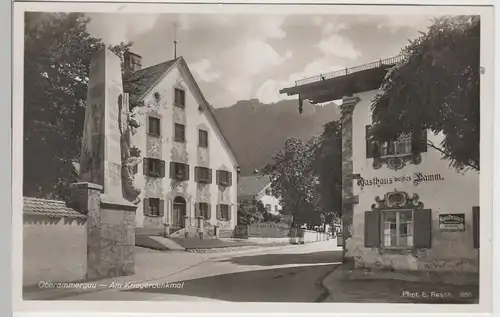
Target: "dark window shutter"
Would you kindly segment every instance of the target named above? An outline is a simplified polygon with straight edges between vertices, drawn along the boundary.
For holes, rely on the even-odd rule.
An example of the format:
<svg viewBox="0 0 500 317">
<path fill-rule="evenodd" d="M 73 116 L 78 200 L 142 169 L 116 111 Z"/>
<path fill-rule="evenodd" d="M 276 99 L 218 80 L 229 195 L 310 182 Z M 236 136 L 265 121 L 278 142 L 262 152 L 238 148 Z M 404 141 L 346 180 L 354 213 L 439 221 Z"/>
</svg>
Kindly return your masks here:
<svg viewBox="0 0 500 317">
<path fill-rule="evenodd" d="M 219 170 L 217 170 L 216 173 L 216 184 L 219 185 L 220 185 L 220 177 L 221 179 L 220 175 L 221 171 Z"/>
<path fill-rule="evenodd" d="M 365 232 L 364 243 L 365 247 L 376 248 L 380 247 L 380 230 L 381 226 L 380 217 L 380 211 L 376 210 L 374 211 L 365 211 Z"/>
<path fill-rule="evenodd" d="M 421 210 L 414 210 L 414 248 L 431 248 L 432 234 L 432 213 L 430 209 L 425 209 Z"/>
<path fill-rule="evenodd" d="M 228 172 L 229 182 L 228 181 L 228 186 L 232 186 L 232 172 Z"/>
<path fill-rule="evenodd" d="M 143 173 L 144 175 L 148 175 L 149 177 L 149 159 L 147 158 L 143 158 Z"/>
<path fill-rule="evenodd" d="M 185 164 L 185 170 L 184 168 L 185 175 L 184 179 L 185 181 L 189 180 L 189 165 L 187 164 Z"/>
<path fill-rule="evenodd" d="M 195 203 L 195 217 L 200 217 L 201 213 L 200 212 L 200 203 Z"/>
<path fill-rule="evenodd" d="M 164 215 L 164 203 L 165 201 L 161 199 L 159 201 L 159 216 L 163 217 Z"/>
<path fill-rule="evenodd" d="M 479 249 L 480 247 L 480 207 L 478 206 L 474 206 L 472 212 L 473 210 L 473 219 L 472 223 L 473 227 L 473 247 Z"/>
<path fill-rule="evenodd" d="M 170 162 L 170 168 L 169 172 L 170 178 L 175 179 L 175 162 Z"/>
<path fill-rule="evenodd" d="M 221 209 L 219 203 L 216 207 L 216 218 L 218 221 L 221 217 Z"/>
<path fill-rule="evenodd" d="M 208 183 L 211 184 L 212 184 L 212 169 L 209 169 L 208 172 Z"/>
<path fill-rule="evenodd" d="M 162 178 L 165 177 L 165 161 L 161 160 L 159 160 L 159 173 L 160 175 L 158 176 Z"/>
<path fill-rule="evenodd" d="M 132 170 L 132 174 L 134 174 L 134 175 L 138 173 L 138 164 L 134 165 L 134 166 Z"/>
<path fill-rule="evenodd" d="M 422 128 L 415 128 L 413 132 L 412 133 L 412 152 L 415 153 L 419 153 L 426 152 L 427 150 L 427 130 L 426 130 Z"/>
<path fill-rule="evenodd" d="M 207 206 L 207 219 L 211 219 L 211 204 L 208 203 Z"/>
<path fill-rule="evenodd" d="M 366 157 L 369 158 L 373 158 L 375 149 L 374 142 L 373 143 L 370 139 L 369 141 L 369 131 L 371 127 L 370 125 L 366 125 L 365 129 L 366 149 Z"/>
<path fill-rule="evenodd" d="M 198 182 L 200 177 L 199 176 L 200 172 L 200 168 L 199 167 L 195 167 L 194 174 L 195 178 L 195 182 Z"/>
<path fill-rule="evenodd" d="M 229 204 L 227 208 L 228 212 L 227 219 L 230 220 L 231 220 L 232 206 L 230 205 Z"/>
<path fill-rule="evenodd" d="M 143 215 L 149 215 L 149 200 L 148 198 L 144 198 L 143 203 Z"/>
</svg>

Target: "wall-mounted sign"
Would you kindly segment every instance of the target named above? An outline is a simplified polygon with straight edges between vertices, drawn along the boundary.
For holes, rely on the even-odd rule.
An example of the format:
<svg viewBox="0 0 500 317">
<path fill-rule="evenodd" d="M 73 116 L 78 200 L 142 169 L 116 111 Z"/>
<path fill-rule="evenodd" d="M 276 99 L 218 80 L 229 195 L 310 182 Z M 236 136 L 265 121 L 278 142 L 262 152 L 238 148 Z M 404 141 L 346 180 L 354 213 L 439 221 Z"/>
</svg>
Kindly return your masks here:
<svg viewBox="0 0 500 317">
<path fill-rule="evenodd" d="M 419 172 L 417 172 L 412 175 L 407 175 L 387 177 L 374 177 L 370 179 L 366 179 L 361 176 L 357 181 L 357 185 L 362 188 L 366 186 L 374 186 L 391 185 L 399 183 L 407 183 L 412 182 L 415 186 L 421 183 L 426 183 L 431 182 L 442 181 L 445 179 L 439 174 L 426 174 Z"/>
<path fill-rule="evenodd" d="M 465 231 L 465 214 L 442 214 L 444 215 L 439 215 L 439 225 L 440 231 Z"/>
</svg>

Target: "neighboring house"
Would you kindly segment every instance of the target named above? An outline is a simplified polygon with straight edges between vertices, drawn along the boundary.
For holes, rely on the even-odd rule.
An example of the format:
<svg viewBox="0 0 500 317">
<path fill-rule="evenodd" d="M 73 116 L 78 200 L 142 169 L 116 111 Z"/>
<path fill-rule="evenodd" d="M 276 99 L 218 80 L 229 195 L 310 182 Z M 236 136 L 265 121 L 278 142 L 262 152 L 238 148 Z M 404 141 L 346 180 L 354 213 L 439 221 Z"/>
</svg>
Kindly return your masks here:
<svg viewBox="0 0 500 317">
<path fill-rule="evenodd" d="M 388 143 L 376 144 L 369 142 L 366 137 L 372 123 L 371 104 L 388 69 L 399 61 L 398 57 L 382 61 L 326 75 L 326 80 L 310 79 L 297 82 L 295 87 L 283 89 L 282 93 L 299 96 L 299 103 L 306 99 L 313 103 L 318 103 L 342 99 L 343 189 L 343 233 L 347 260 L 352 259 L 357 267 L 376 267 L 407 270 L 448 271 L 454 272 L 475 273 L 479 271 L 479 173 L 475 171 L 456 172 L 439 151 L 427 145 L 427 140 L 436 145 L 442 144 L 443 135 L 421 130 Z"/>
<path fill-rule="evenodd" d="M 280 214 L 281 210 L 282 209 L 278 198 L 273 195 L 271 188 L 271 180 L 269 176 L 265 175 L 255 175 L 251 176 L 241 177 L 238 183 L 238 201 L 261 201 L 267 211 L 275 215 Z"/>
<path fill-rule="evenodd" d="M 140 150 L 143 163 L 137 166 L 135 178 L 136 185 L 141 191 L 141 200 L 136 215 L 137 231 L 151 234 L 162 232 L 167 224 L 171 233 L 181 230 L 188 231 L 199 226 L 199 219 L 204 218 L 204 227 L 217 225 L 223 230 L 229 231 L 235 228 L 237 217 L 237 160 L 215 117 L 212 106 L 207 102 L 182 56 L 141 70 L 141 57 L 129 51 L 124 57 L 123 91 L 128 97 L 131 108 L 142 107 L 145 113 L 137 118 L 140 125 L 132 137 L 131 144 Z"/>
</svg>

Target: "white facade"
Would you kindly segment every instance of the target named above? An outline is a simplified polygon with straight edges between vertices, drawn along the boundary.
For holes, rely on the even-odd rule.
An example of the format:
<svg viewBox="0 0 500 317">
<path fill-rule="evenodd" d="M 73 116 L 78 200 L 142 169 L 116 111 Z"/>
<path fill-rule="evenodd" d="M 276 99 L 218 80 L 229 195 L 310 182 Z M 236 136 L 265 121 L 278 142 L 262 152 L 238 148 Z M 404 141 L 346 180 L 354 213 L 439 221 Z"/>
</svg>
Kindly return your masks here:
<svg viewBox="0 0 500 317">
<path fill-rule="evenodd" d="M 163 229 L 165 223 L 173 227 L 196 227 L 199 221 L 196 217 L 197 203 L 207 203 L 209 210 L 205 223 L 219 225 L 221 229 L 232 229 L 236 226 L 237 198 L 237 162 L 217 126 L 201 94 L 183 60 L 174 65 L 147 93 L 143 100 L 147 112 L 139 116 L 140 125 L 133 137 L 132 142 L 141 152 L 141 157 L 162 160 L 164 165 L 164 177 L 153 177 L 146 175 L 146 164 L 140 164 L 135 177 L 137 186 L 142 189 L 141 198 L 159 198 L 162 202 L 161 212 L 154 215 L 144 211 L 145 206 L 142 202 L 137 210 L 136 221 L 139 228 Z M 189 168 L 189 179 L 182 182 L 171 178 L 171 162 L 187 164 Z M 204 167 L 212 170 L 210 184 L 195 182 L 195 167 Z M 227 186 L 217 186 L 217 170 L 223 170 L 231 173 L 231 184 Z M 149 117 L 160 118 L 160 137 L 152 136 L 149 132 Z M 185 92 L 185 107 L 174 106 L 174 92 L 176 88 Z M 183 124 L 185 131 L 185 142 L 174 141 L 175 124 Z M 199 147 L 199 129 L 208 132 L 208 147 Z M 174 201 L 185 201 L 185 216 L 177 214 L 178 210 L 174 207 Z M 219 205 L 229 205 L 229 215 L 221 219 L 217 210 Z"/>
<path fill-rule="evenodd" d="M 352 195 L 358 197 L 359 202 L 353 204 L 353 212 L 351 237 L 346 241 L 347 256 L 354 258 L 356 266 L 389 267 L 396 269 L 423 270 L 448 270 L 464 272 L 478 272 L 479 249 L 473 245 L 474 226 L 473 209 L 479 207 L 479 172 L 475 171 L 459 172 L 449 167 L 449 161 L 443 158 L 440 152 L 428 145 L 426 151 L 421 153 L 421 163 L 407 162 L 403 168 L 390 168 L 388 160 L 378 168 L 373 168 L 374 158 L 367 158 L 366 126 L 372 123 L 370 106 L 377 90 L 354 94 L 353 98 L 361 99 L 355 104 L 352 116 L 352 173 L 361 177 L 353 180 Z M 418 201 L 423 203 L 423 209 L 428 210 L 430 217 L 430 245 L 426 247 L 412 247 L 413 239 L 410 235 L 422 235 L 422 232 L 412 232 L 413 229 L 417 230 L 415 212 L 410 220 L 414 222 L 408 225 L 400 224 L 400 228 L 404 228 L 406 235 L 404 244 L 391 247 L 390 234 L 395 232 L 389 224 L 384 224 L 385 211 L 381 210 L 379 230 L 367 230 L 367 226 L 374 225 L 365 223 L 365 219 L 378 219 L 369 217 L 366 212 L 377 208 L 376 196 L 383 200 L 386 193 L 403 192 L 411 199 L 414 194 L 418 194 Z M 446 231 L 440 228 L 440 216 L 456 214 L 465 219 L 463 231 Z M 443 135 L 435 135 L 428 130 L 426 139 L 438 147 L 443 138 Z M 378 231 L 379 239 L 377 247 L 366 241 L 367 231 L 371 235 Z M 402 222 L 401 213 L 397 219 Z M 392 237 L 394 241 L 399 238 Z"/>
<path fill-rule="evenodd" d="M 276 215 L 281 213 L 282 207 L 278 198 L 272 195 L 272 193 L 270 190 L 271 184 L 270 184 L 265 188 L 257 195 L 256 196 L 256 200 L 261 201 L 264 206 L 270 206 L 271 210 L 268 211 Z"/>
</svg>

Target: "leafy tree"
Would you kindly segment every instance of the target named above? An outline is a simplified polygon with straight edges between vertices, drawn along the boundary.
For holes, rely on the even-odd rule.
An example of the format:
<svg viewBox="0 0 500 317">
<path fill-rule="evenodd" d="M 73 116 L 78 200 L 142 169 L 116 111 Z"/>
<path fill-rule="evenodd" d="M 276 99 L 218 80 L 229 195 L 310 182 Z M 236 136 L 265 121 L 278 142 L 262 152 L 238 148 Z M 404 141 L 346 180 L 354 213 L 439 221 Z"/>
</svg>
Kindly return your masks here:
<svg viewBox="0 0 500 317">
<path fill-rule="evenodd" d="M 299 139 L 295 138 L 290 138 L 285 142 L 285 146 L 273 156 L 273 161 L 266 169 L 270 174 L 272 191 L 280 198 L 284 210 L 292 215 L 291 228 L 296 227 L 297 223 L 297 217 L 307 204 L 316 204 L 317 198 L 316 183 L 317 179 L 315 175 L 313 166 L 314 156 L 313 146 L 314 140 L 304 143 Z"/>
<path fill-rule="evenodd" d="M 249 225 L 260 222 L 264 220 L 264 215 L 267 213 L 265 207 L 261 201 L 256 201 L 240 200 L 238 204 L 238 224 L 245 225 Z"/>
<path fill-rule="evenodd" d="M 101 40 L 93 37 L 87 31 L 87 25 L 90 20 L 81 13 L 49 13 L 27 12 L 25 16 L 24 89 L 24 174 L 23 191 L 26 196 L 53 198 L 63 198 L 67 194 L 65 190 L 69 184 L 77 180 L 77 174 L 72 163 L 79 160 L 81 137 L 82 136 L 90 61 L 92 54 L 105 46 Z M 123 43 L 112 49 L 117 52 L 128 47 Z"/>
<path fill-rule="evenodd" d="M 467 168 L 479 171 L 480 167 L 479 157 L 480 111 L 479 89 L 480 55 L 480 16 L 455 16 L 435 19 L 427 31 L 407 45 L 402 51 L 403 61 L 389 71 L 373 104 L 374 124 L 371 133 L 371 139 L 384 142 L 403 133 L 409 133 L 418 128 L 429 129 L 435 133 L 441 133 L 445 136 L 440 146 L 428 141 L 428 145 L 441 152 L 443 157 L 450 160 L 450 165 L 459 170 Z"/>
<path fill-rule="evenodd" d="M 314 162 L 315 170 L 317 174 L 319 182 L 318 186 L 321 223 L 326 224 L 332 224 L 333 220 L 339 218 L 342 210 L 342 144 L 341 125 L 339 121 L 333 121 L 326 124 L 321 135 L 315 144 L 315 158 Z"/>
</svg>

